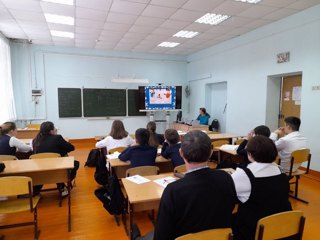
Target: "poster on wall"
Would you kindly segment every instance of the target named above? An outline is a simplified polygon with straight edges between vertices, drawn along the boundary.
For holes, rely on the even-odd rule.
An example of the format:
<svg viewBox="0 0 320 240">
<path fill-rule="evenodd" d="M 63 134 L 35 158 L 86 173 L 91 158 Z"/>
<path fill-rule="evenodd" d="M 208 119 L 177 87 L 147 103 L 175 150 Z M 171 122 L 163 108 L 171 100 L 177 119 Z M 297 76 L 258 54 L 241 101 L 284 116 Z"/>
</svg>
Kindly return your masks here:
<svg viewBox="0 0 320 240">
<path fill-rule="evenodd" d="M 294 88 L 293 86 L 292 93 L 292 100 L 295 101 L 301 101 L 301 86 L 295 86 Z"/>
</svg>

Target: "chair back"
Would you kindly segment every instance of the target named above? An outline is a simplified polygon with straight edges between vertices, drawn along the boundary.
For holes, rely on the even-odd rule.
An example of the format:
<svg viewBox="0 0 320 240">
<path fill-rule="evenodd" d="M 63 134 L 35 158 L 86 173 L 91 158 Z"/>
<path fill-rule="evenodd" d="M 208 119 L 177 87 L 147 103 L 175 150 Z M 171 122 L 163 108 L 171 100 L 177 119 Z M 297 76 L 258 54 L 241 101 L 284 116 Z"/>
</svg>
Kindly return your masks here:
<svg viewBox="0 0 320 240">
<path fill-rule="evenodd" d="M 12 155 L 0 155 L 0 160 L 3 160 L 1 161 L 6 160 L 6 161 L 9 160 L 15 160 L 18 158 L 16 156 Z"/>
<path fill-rule="evenodd" d="M 33 129 L 40 130 L 40 128 L 41 124 L 28 124 L 26 127 L 29 129 Z"/>
<path fill-rule="evenodd" d="M 154 175 L 158 175 L 160 171 L 159 172 L 159 167 L 155 166 L 143 166 L 139 167 L 131 168 L 127 169 L 126 174 L 127 177 L 135 175 L 147 176 Z"/>
<path fill-rule="evenodd" d="M 126 149 L 126 147 L 116 147 L 118 148 L 114 148 L 109 150 L 109 154 L 112 154 L 117 151 L 118 152 L 120 153 Z"/>
<path fill-rule="evenodd" d="M 18 176 L 10 176 L 6 177 L 0 177 L 0 197 L 14 196 L 19 195 L 25 194 L 29 194 L 29 191 L 32 192 L 32 180 L 30 177 Z"/>
<path fill-rule="evenodd" d="M 229 144 L 229 141 L 227 140 L 215 140 L 217 141 L 213 141 L 212 144 L 213 148 L 221 147 L 222 145 Z"/>
<path fill-rule="evenodd" d="M 58 153 L 47 152 L 45 153 L 41 153 L 33 154 L 28 158 L 31 159 L 47 158 L 55 158 L 60 157 L 62 156 Z"/>
<path fill-rule="evenodd" d="M 263 218 L 258 221 L 256 231 L 255 240 L 268 240 L 284 238 L 292 235 L 299 234 L 297 239 L 302 240 L 305 219 L 302 211 L 288 211 L 280 213 L 271 215 Z"/>
<path fill-rule="evenodd" d="M 294 163 L 301 163 L 307 161 L 309 161 L 310 155 L 310 149 L 304 148 L 306 149 L 303 149 L 297 150 L 291 153 L 291 157 L 293 158 Z"/>
<path fill-rule="evenodd" d="M 214 229 L 202 231 L 200 232 L 187 234 L 179 237 L 174 240 L 231 240 L 233 239 L 232 235 L 232 231 L 231 228 L 221 228 L 219 229 Z"/>
<path fill-rule="evenodd" d="M 184 164 L 182 165 L 176 166 L 173 171 L 175 173 L 180 172 L 180 173 L 188 171 L 186 169 L 186 165 Z"/>
<path fill-rule="evenodd" d="M 242 138 L 238 139 L 234 142 L 235 145 L 239 145 L 245 140 Z"/>
</svg>

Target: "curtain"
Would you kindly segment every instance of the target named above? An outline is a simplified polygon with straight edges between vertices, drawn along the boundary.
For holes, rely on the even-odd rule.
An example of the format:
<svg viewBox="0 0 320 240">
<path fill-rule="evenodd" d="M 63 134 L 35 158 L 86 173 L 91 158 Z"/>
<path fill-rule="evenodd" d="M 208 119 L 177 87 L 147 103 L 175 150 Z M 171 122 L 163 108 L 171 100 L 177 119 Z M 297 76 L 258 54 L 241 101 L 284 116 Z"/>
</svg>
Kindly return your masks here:
<svg viewBox="0 0 320 240">
<path fill-rule="evenodd" d="M 16 119 L 16 115 L 14 99 L 12 83 L 11 70 L 11 65 L 10 50 L 9 41 L 3 37 L 1 35 L 0 38 L 0 124 L 1 124 L 7 121 L 11 121 Z"/>
</svg>

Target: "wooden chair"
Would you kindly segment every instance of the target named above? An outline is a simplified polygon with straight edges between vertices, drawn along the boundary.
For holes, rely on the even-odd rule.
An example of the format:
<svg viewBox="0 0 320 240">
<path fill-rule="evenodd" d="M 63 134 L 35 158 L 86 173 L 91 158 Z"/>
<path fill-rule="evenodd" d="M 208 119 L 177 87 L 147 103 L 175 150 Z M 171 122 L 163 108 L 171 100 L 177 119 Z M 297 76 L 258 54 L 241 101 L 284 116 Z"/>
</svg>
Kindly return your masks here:
<svg viewBox="0 0 320 240">
<path fill-rule="evenodd" d="M 160 171 L 159 172 L 159 167 L 155 166 L 143 166 L 139 167 L 131 168 L 127 169 L 126 174 L 127 177 L 135 175 L 138 175 L 136 174 L 143 176 L 158 175 Z"/>
<path fill-rule="evenodd" d="M 200 232 L 187 234 L 179 237 L 174 240 L 232 240 L 233 238 L 232 232 L 231 228 L 219 228 L 217 229 L 213 229 L 202 231 Z"/>
<path fill-rule="evenodd" d="M 127 148 L 125 147 L 119 147 L 111 149 L 108 151 L 110 155 L 111 154 L 112 154 L 117 151 L 117 152 L 121 153 L 122 152 Z"/>
<path fill-rule="evenodd" d="M 175 173 L 180 172 L 180 173 L 188 171 L 186 170 L 186 166 L 184 163 L 183 165 L 177 166 L 174 168 L 173 172 Z"/>
<path fill-rule="evenodd" d="M 288 211 L 280 213 L 271 215 L 263 218 L 258 221 L 256 231 L 255 240 L 270 240 L 283 238 L 295 235 L 299 238 L 294 238 L 297 239 L 302 240 L 303 232 L 304 228 L 305 218 L 302 211 Z"/>
<path fill-rule="evenodd" d="M 295 181 L 294 182 L 290 182 L 290 184 L 295 184 L 295 186 L 294 195 L 289 195 L 293 198 L 299 201 L 306 203 L 308 203 L 309 202 L 298 197 L 298 191 L 300 176 L 304 174 L 308 174 L 310 165 L 311 159 L 310 149 L 299 149 L 301 150 L 297 150 L 291 153 L 291 157 L 290 170 L 287 174 L 289 180 L 295 177 Z M 298 169 L 297 170 L 293 172 L 293 168 L 294 164 L 300 163 L 304 163 L 302 162 L 307 162 L 307 166 L 306 170 L 302 170 Z M 279 166 L 281 163 L 281 159 L 279 159 Z"/>
<path fill-rule="evenodd" d="M 238 139 L 234 142 L 235 145 L 239 145 L 245 140 L 242 138 Z"/>
<path fill-rule="evenodd" d="M 213 148 L 221 147 L 222 145 L 229 144 L 229 141 L 227 140 L 215 140 L 217 141 L 213 141 L 212 144 Z"/>
<path fill-rule="evenodd" d="M 29 129 L 33 129 L 40 130 L 40 128 L 41 124 L 28 124 L 26 127 Z"/>
<path fill-rule="evenodd" d="M 12 155 L 0 155 L 0 160 L 3 160 L 1 161 L 6 160 L 4 161 L 11 160 L 15 160 L 18 158 L 16 156 Z"/>
<path fill-rule="evenodd" d="M 212 157 L 210 158 L 217 160 L 218 163 L 222 162 L 221 161 L 221 154 L 217 148 L 223 146 L 221 145 L 229 144 L 229 141 L 227 140 L 216 140 L 211 143 L 212 145 L 213 150 Z"/>
<path fill-rule="evenodd" d="M 8 177 L 0 177 L 0 197 L 10 197 L 6 200 L 0 200 L 0 215 L 30 211 L 33 215 L 33 221 L 5 225 L 0 227 L 0 229 L 32 225 L 34 226 L 34 239 L 38 239 L 39 235 L 38 225 L 37 218 L 37 205 L 39 201 L 40 197 L 38 196 L 32 197 L 32 180 L 30 177 L 18 176 L 12 176 Z M 28 198 L 13 198 L 13 196 L 22 195 L 28 194 Z"/>
<path fill-rule="evenodd" d="M 32 159 L 47 158 L 55 158 L 60 157 L 62 156 L 58 153 L 47 152 L 45 153 L 41 153 L 33 154 L 28 158 Z"/>
</svg>

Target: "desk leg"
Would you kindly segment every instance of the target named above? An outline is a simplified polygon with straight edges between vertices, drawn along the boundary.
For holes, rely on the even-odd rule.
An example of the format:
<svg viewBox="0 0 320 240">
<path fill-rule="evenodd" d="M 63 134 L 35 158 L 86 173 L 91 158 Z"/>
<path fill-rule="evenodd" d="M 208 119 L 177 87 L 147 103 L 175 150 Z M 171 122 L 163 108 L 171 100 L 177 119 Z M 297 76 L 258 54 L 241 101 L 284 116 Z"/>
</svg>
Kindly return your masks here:
<svg viewBox="0 0 320 240">
<path fill-rule="evenodd" d="M 218 164 L 222 163 L 221 162 L 221 152 L 223 151 L 219 150 L 218 153 Z"/>
<path fill-rule="evenodd" d="M 68 197 L 68 231 L 71 232 L 71 175 L 70 177 L 71 170 L 68 170 L 68 182 L 67 184 L 68 194 L 69 192 Z"/>
<path fill-rule="evenodd" d="M 129 230 L 129 239 L 132 240 L 133 240 L 133 227 L 132 229 L 133 223 L 133 207 L 130 203 L 129 205 L 130 209 L 129 210 L 129 222 L 130 220 L 129 225 L 130 223 Z"/>
</svg>

